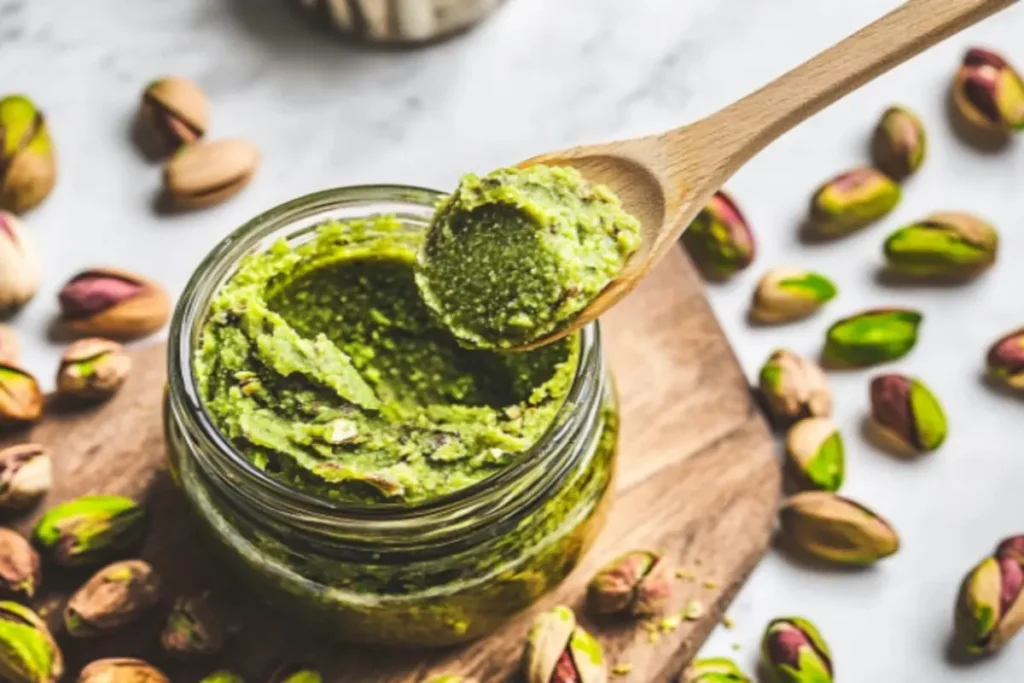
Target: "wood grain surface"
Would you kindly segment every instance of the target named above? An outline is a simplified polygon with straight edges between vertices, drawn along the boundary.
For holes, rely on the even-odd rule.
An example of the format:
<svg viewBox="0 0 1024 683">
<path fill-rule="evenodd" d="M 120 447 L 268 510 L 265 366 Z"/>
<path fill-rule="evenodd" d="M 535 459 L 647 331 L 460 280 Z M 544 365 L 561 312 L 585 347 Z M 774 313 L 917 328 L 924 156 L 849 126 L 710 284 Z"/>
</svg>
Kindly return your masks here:
<svg viewBox="0 0 1024 683">
<path fill-rule="evenodd" d="M 73 642 L 59 626 L 64 597 L 88 577 L 46 567 L 43 596 L 36 605 L 56 628 L 72 681 L 81 665 L 103 656 L 140 656 L 163 668 L 173 681 L 192 682 L 216 668 L 229 667 L 256 683 L 266 680 L 271 667 L 284 660 L 305 659 L 319 665 L 330 683 L 421 682 L 440 672 L 459 673 L 487 683 L 519 680 L 517 670 L 523 637 L 534 612 L 562 602 L 576 608 L 584 623 L 604 643 L 610 663 L 630 662 L 632 674 L 614 680 L 627 682 L 672 681 L 698 649 L 768 545 L 780 489 L 778 463 L 770 433 L 752 403 L 746 381 L 706 302 L 701 285 L 683 252 L 672 251 L 629 299 L 606 316 L 603 332 L 622 401 L 623 426 L 617 495 L 607 525 L 592 552 L 560 588 L 488 639 L 444 651 L 396 651 L 346 647 L 305 631 L 262 607 L 260 595 L 236 592 L 232 581 L 205 552 L 188 508 L 166 473 L 160 406 L 166 368 L 162 343 L 135 351 L 135 369 L 125 388 L 109 403 L 90 410 L 62 411 L 57 405 L 33 431 L 5 441 L 36 440 L 54 449 L 55 483 L 45 503 L 31 513 L 5 522 L 28 534 L 44 507 L 86 493 L 121 493 L 146 501 L 151 523 L 141 556 L 152 563 L 164 580 L 165 601 L 149 618 L 117 635 Z M 581 615 L 584 586 L 594 569 L 611 555 L 636 547 L 659 548 L 679 567 L 692 570 L 701 581 L 677 580 L 669 614 L 680 613 L 691 599 L 700 601 L 707 614 L 651 641 L 648 632 L 632 621 L 591 622 Z M 156 647 L 157 635 L 174 596 L 211 587 L 228 601 L 236 629 L 223 655 L 187 664 L 169 661 Z"/>
</svg>

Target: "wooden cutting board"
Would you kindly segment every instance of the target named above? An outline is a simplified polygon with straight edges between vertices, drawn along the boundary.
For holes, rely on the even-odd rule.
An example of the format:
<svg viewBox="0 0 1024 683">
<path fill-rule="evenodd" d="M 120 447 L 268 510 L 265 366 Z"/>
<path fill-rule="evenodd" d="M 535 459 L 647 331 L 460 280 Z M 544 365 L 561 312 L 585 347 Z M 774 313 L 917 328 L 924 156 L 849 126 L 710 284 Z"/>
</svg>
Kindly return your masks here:
<svg viewBox="0 0 1024 683">
<path fill-rule="evenodd" d="M 150 528 L 142 554 L 162 575 L 167 598 L 151 618 L 119 635 L 78 642 L 60 633 L 71 680 L 84 663 L 103 656 L 140 656 L 163 668 L 174 681 L 192 682 L 216 668 L 228 666 L 255 683 L 266 680 L 270 667 L 283 659 L 308 659 L 322 668 L 329 683 L 416 683 L 444 671 L 472 676 L 482 683 L 515 681 L 522 641 L 534 612 L 562 602 L 576 608 L 581 617 L 584 586 L 597 566 L 621 551 L 636 548 L 661 549 L 676 564 L 700 577 L 698 581 L 677 580 L 669 614 L 678 614 L 693 599 L 705 606 L 706 615 L 659 636 L 656 643 L 637 622 L 585 623 L 604 644 L 610 663 L 629 662 L 633 673 L 614 680 L 628 682 L 672 682 L 722 616 L 728 604 L 769 544 L 781 482 L 773 439 L 750 398 L 747 382 L 705 299 L 702 285 L 683 252 L 671 254 L 628 300 L 605 317 L 603 333 L 622 402 L 623 424 L 617 495 L 605 530 L 583 563 L 558 590 L 490 638 L 446 651 L 389 651 L 339 645 L 307 633 L 262 607 L 259 595 L 234 592 L 232 580 L 207 556 L 183 499 L 166 474 L 160 404 L 165 375 L 164 344 L 135 350 L 135 369 L 125 388 L 110 403 L 86 411 L 52 412 L 29 433 L 8 443 L 27 438 L 51 446 L 55 460 L 55 484 L 45 503 L 31 514 L 7 521 L 27 535 L 44 507 L 82 494 L 117 493 L 144 499 L 150 512 Z M 154 644 L 172 597 L 208 587 L 228 597 L 238 630 L 221 657 L 188 664 L 167 661 Z M 58 630 L 64 597 L 87 577 L 48 569 L 44 574 L 45 595 L 36 605 Z"/>
</svg>

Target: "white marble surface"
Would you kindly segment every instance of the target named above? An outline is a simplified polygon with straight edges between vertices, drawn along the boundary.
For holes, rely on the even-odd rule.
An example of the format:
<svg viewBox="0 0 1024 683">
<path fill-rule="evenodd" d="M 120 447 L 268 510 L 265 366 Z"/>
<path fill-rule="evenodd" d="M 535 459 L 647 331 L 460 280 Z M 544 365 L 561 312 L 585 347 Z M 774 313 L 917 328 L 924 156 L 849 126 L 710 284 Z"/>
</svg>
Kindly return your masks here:
<svg viewBox="0 0 1024 683">
<path fill-rule="evenodd" d="M 81 266 L 105 263 L 137 268 L 179 292 L 199 258 L 222 236 L 253 214 L 290 197 L 329 186 L 380 181 L 447 187 L 465 170 L 484 170 L 571 143 L 654 131 L 708 114 L 899 4 L 896 0 L 689 0 L 514 0 L 485 27 L 457 41 L 416 53 L 365 53 L 311 33 L 277 0 L 0 0 L 0 91 L 26 91 L 46 109 L 60 150 L 61 177 L 53 197 L 26 219 L 44 254 L 46 277 L 40 296 L 15 320 L 28 345 L 27 366 L 47 378 L 52 374 L 59 348 L 45 340 L 60 282 Z M 998 334 L 1022 322 L 1023 270 L 1014 262 L 1024 255 L 1023 141 L 998 155 L 976 153 L 953 138 L 943 113 L 944 89 L 965 45 L 976 42 L 1002 49 L 1024 67 L 1024 8 L 1014 8 L 894 71 L 811 121 L 764 152 L 729 184 L 752 221 L 761 243 L 756 265 L 727 285 L 711 288 L 716 309 L 748 372 L 779 344 L 814 354 L 830 320 L 869 305 L 915 305 L 927 312 L 920 346 L 908 359 L 892 367 L 924 376 L 948 406 L 953 430 L 941 453 L 914 463 L 899 462 L 867 446 L 858 433 L 866 405 L 867 372 L 834 377 L 839 417 L 849 452 L 847 492 L 886 513 L 904 535 L 902 552 L 872 571 L 818 572 L 795 566 L 776 554 L 769 554 L 731 610 L 738 626 L 715 635 L 704 652 L 732 655 L 751 668 L 763 624 L 775 615 L 797 613 L 814 619 L 832 644 L 840 681 L 1013 682 L 1024 668 L 1024 637 L 996 658 L 965 667 L 948 663 L 944 651 L 960 576 L 1003 536 L 1024 530 L 1021 402 L 992 393 L 979 382 L 984 350 Z M 261 147 L 265 163 L 245 194 L 211 211 L 160 218 L 150 209 L 160 174 L 128 144 L 128 125 L 142 84 L 165 71 L 192 76 L 206 88 L 214 103 L 213 136 L 244 136 Z M 796 229 L 810 192 L 825 176 L 864 161 L 866 139 L 881 109 L 899 101 L 922 113 L 933 136 L 932 154 L 892 218 L 835 246 L 806 247 L 797 242 Z M 886 289 L 873 280 L 886 229 L 939 208 L 979 211 L 1003 228 L 1002 263 L 976 283 L 956 289 Z M 749 292 L 762 269 L 784 262 L 818 268 L 834 277 L 843 291 L 824 316 L 780 330 L 750 329 L 743 320 Z"/>
</svg>

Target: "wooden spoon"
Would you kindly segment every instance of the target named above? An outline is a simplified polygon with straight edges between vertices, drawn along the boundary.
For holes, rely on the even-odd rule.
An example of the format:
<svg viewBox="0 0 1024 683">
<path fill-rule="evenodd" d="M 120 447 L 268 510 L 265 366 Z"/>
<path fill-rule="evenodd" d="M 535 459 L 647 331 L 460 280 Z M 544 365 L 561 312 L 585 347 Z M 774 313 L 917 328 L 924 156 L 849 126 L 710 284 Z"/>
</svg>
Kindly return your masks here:
<svg viewBox="0 0 1024 683">
<path fill-rule="evenodd" d="M 673 247 L 680 235 L 725 181 L 760 150 L 802 121 L 876 77 L 935 44 L 990 15 L 1013 4 L 1016 0 L 909 0 L 899 8 L 747 97 L 696 123 L 651 136 L 580 147 L 544 154 L 521 163 L 574 166 L 589 180 L 608 185 L 620 196 L 627 211 L 641 221 L 643 244 L 622 272 L 564 328 L 520 348 L 524 350 L 548 344 L 597 318 L 631 291 L 663 254 Z"/>
</svg>

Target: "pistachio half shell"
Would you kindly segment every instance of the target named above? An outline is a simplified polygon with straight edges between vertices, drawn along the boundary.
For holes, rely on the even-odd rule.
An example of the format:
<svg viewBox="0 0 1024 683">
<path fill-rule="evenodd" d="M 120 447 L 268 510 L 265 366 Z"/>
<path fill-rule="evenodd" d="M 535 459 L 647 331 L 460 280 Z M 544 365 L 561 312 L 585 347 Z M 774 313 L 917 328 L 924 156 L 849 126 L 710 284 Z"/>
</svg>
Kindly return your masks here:
<svg viewBox="0 0 1024 683">
<path fill-rule="evenodd" d="M 722 657 L 697 659 L 686 669 L 680 683 L 753 683 L 751 679 L 732 660 Z"/>
<path fill-rule="evenodd" d="M 1016 70 L 1000 55 L 987 49 L 971 48 L 966 54 L 954 80 L 952 91 L 954 103 L 960 115 L 971 125 L 981 130 L 1007 133 L 1016 130 L 1024 129 L 1024 81 Z"/>
<path fill-rule="evenodd" d="M 996 260 L 999 242 L 997 230 L 988 223 L 970 214 L 954 212 L 943 212 L 934 214 L 923 220 L 895 231 L 887 239 L 884 246 L 884 253 L 889 267 L 897 273 L 914 277 L 928 277 L 958 279 L 974 276 L 990 267 Z"/>
<path fill-rule="evenodd" d="M 21 221 L 11 213 L 0 211 L 0 316 L 5 316 L 19 309 L 31 300 L 38 291 L 41 280 L 41 266 L 33 240 L 23 228 Z"/>
<path fill-rule="evenodd" d="M 870 384 L 870 397 L 873 422 L 888 438 L 888 443 L 900 452 L 915 453 L 930 452 L 940 447 L 945 440 L 947 433 L 947 419 L 941 404 L 931 390 L 920 380 L 896 373 L 876 376 Z"/>
<path fill-rule="evenodd" d="M 117 392 L 124 383 L 132 367 L 132 360 L 119 343 L 101 338 L 87 338 L 76 341 L 64 351 L 57 377 L 57 389 L 59 394 L 69 398 L 93 401 L 107 399 Z"/>
<path fill-rule="evenodd" d="M 1004 540 L 993 555 L 985 558 L 969 572 L 962 583 L 955 611 L 955 630 L 957 643 L 969 653 L 978 654 L 998 650 L 1014 637 L 1024 624 L 1024 566 L 1021 553 L 1024 549 L 1024 536 L 1016 536 Z"/>
<path fill-rule="evenodd" d="M 84 496 L 56 506 L 47 511 L 36 525 L 33 536 L 36 544 L 48 554 L 56 564 L 64 566 L 78 566 L 100 563 L 112 558 L 136 543 L 142 536 L 145 524 L 145 510 L 131 499 L 119 496 Z"/>
<path fill-rule="evenodd" d="M 182 148 L 167 163 L 164 170 L 164 185 L 167 194 L 178 207 L 187 209 L 211 206 L 227 199 L 241 191 L 249 182 L 256 171 L 259 163 L 259 151 L 249 143 L 241 140 L 221 140 L 213 142 L 202 142 Z"/>
<path fill-rule="evenodd" d="M 141 659 L 124 658 L 108 658 L 94 661 L 82 669 L 77 683 L 170 683 L 169 679 L 161 671 Z"/>
<path fill-rule="evenodd" d="M 921 119 L 913 112 L 903 107 L 894 106 L 885 111 L 876 128 L 872 144 L 872 152 L 875 165 L 894 180 L 900 181 L 915 173 L 923 163 L 927 149 L 927 135 Z"/>
<path fill-rule="evenodd" d="M 38 554 L 27 540 L 15 531 L 0 526 L 0 598 L 21 599 L 30 599 L 34 597 L 41 582 L 41 562 Z"/>
<path fill-rule="evenodd" d="M 68 600 L 64 613 L 64 622 L 67 633 L 74 637 L 90 637 L 102 635 L 115 631 L 137 620 L 158 603 L 160 596 L 160 579 L 149 564 L 140 560 L 128 560 L 109 565 L 100 570 Z"/>
<path fill-rule="evenodd" d="M 782 323 L 803 319 L 818 311 L 823 305 L 834 298 L 839 293 L 833 282 L 821 274 L 801 269 L 789 267 L 777 267 L 767 272 L 758 283 L 753 298 L 750 311 L 752 318 L 763 323 Z"/>
<path fill-rule="evenodd" d="M 786 439 L 786 450 L 791 468 L 802 485 L 813 488 L 828 491 L 837 491 L 841 486 L 845 476 L 844 446 L 841 436 L 835 424 L 828 417 L 806 418 L 798 422 L 789 430 Z"/>
<path fill-rule="evenodd" d="M 824 491 L 809 491 L 794 495 L 785 502 L 780 513 L 780 523 L 784 539 L 793 548 L 818 558 L 839 564 L 852 565 L 867 565 L 894 554 L 899 548 L 899 538 L 890 524 L 871 510 L 849 499 Z"/>
<path fill-rule="evenodd" d="M 10 95 L 0 99 L 0 208 L 21 214 L 38 205 L 49 195 L 56 182 L 56 157 L 44 116 L 31 100 L 22 95 Z"/>
<path fill-rule="evenodd" d="M 0 449 L 0 510 L 19 511 L 27 508 L 34 504 L 49 491 L 52 479 L 52 469 L 51 458 L 47 449 L 36 443 L 25 443 Z"/>
<path fill-rule="evenodd" d="M 172 76 L 158 79 L 148 84 L 143 94 L 140 106 L 140 121 L 145 146 L 155 154 L 170 154 L 182 146 L 196 141 L 204 135 L 208 126 L 209 106 L 205 95 L 198 85 L 185 78 Z"/>
<path fill-rule="evenodd" d="M 827 332 L 823 358 L 830 365 L 845 367 L 863 367 L 895 360 L 909 353 L 917 343 L 918 329 L 923 317 L 917 310 L 891 308 L 867 310 L 840 320 L 833 324 Z"/>
<path fill-rule="evenodd" d="M 609 614 L 626 612 L 637 616 L 655 614 L 661 611 L 670 595 L 672 586 L 667 563 L 659 553 L 647 550 L 634 550 L 623 554 L 606 564 L 597 572 L 588 585 L 588 604 L 594 614 Z"/>
<path fill-rule="evenodd" d="M 0 602 L 0 679 L 6 683 L 56 683 L 62 676 L 64 667 L 62 654 L 45 622 L 33 610 L 14 602 Z"/>
<path fill-rule="evenodd" d="M 999 383 L 1014 389 L 1024 389 L 1024 328 L 1009 333 L 998 340 L 990 347 L 987 356 L 987 369 L 990 376 Z"/>
<path fill-rule="evenodd" d="M 864 167 L 845 172 L 828 181 L 817 190 L 812 199 L 810 217 L 812 224 L 820 235 L 828 237 L 841 236 L 871 224 L 885 216 L 895 208 L 901 197 L 901 187 L 882 172 L 872 168 Z"/>
<path fill-rule="evenodd" d="M 762 641 L 761 658 L 764 667 L 777 683 L 831 683 L 834 679 L 832 656 L 828 646 L 818 630 L 809 620 L 799 617 L 776 618 L 768 624 Z"/>
<path fill-rule="evenodd" d="M 719 191 L 684 232 L 682 241 L 690 256 L 705 277 L 714 280 L 725 279 L 746 268 L 753 260 L 755 253 L 755 240 L 748 222 L 731 196 L 723 191 Z"/>
<path fill-rule="evenodd" d="M 773 352 L 761 369 L 759 375 L 759 389 L 776 424 L 782 426 L 807 417 L 825 417 L 831 414 L 833 402 L 826 375 L 816 363 L 787 350 L 780 349 Z"/>
<path fill-rule="evenodd" d="M 607 673 L 603 651 L 599 643 L 581 627 L 577 625 L 574 613 L 569 607 L 559 606 L 550 611 L 539 614 L 535 619 L 528 636 L 523 655 L 523 672 L 527 683 L 607 683 Z"/>
<path fill-rule="evenodd" d="M 140 337 L 155 332 L 165 325 L 170 315 L 170 299 L 165 289 L 157 283 L 127 270 L 105 267 L 96 267 L 81 272 L 69 280 L 60 291 L 59 298 L 62 318 L 70 329 L 80 334 L 125 339 Z"/>
<path fill-rule="evenodd" d="M 0 425 L 13 426 L 22 426 L 36 421 L 41 417 L 44 407 L 44 397 L 37 381 L 31 374 L 19 367 L 4 363 L 0 363 Z"/>
</svg>

